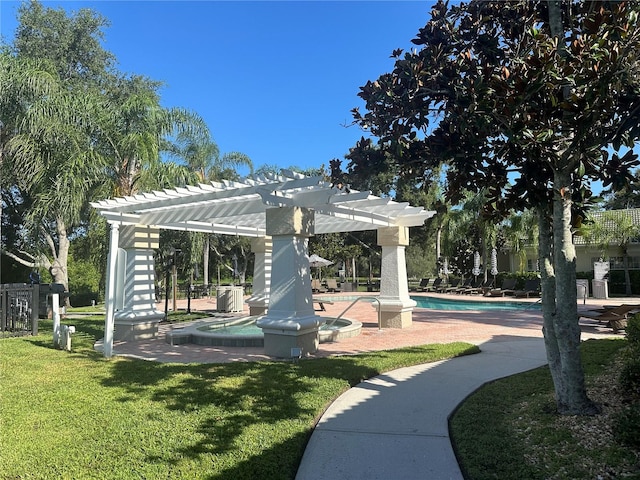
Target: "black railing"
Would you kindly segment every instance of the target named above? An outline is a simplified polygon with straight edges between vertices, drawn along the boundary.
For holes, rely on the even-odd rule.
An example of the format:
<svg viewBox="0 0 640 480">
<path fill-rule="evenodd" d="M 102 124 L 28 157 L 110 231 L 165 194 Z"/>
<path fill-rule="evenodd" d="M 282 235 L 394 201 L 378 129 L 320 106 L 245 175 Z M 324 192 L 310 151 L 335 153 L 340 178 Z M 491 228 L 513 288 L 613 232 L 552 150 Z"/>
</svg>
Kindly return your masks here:
<svg viewBox="0 0 640 480">
<path fill-rule="evenodd" d="M 38 331 L 38 318 L 40 289 L 38 284 L 31 285 L 25 284 L 5 284 L 0 286 L 0 336 L 4 337 L 25 335 L 29 334 L 36 335 Z"/>
</svg>

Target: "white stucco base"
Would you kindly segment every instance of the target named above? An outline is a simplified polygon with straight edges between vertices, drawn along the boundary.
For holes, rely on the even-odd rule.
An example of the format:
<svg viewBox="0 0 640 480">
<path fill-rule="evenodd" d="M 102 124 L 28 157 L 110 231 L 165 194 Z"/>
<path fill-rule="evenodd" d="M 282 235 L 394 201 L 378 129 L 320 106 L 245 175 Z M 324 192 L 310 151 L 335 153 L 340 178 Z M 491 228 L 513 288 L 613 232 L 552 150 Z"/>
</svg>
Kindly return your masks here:
<svg viewBox="0 0 640 480">
<path fill-rule="evenodd" d="M 259 316 L 264 315 L 268 311 L 269 301 L 269 297 L 263 294 L 255 295 L 248 298 L 245 302 L 249 307 L 249 311 L 250 315 L 255 316 Z"/>
<path fill-rule="evenodd" d="M 260 316 L 266 314 L 268 307 L 267 305 L 253 305 L 249 304 L 249 314 L 252 316 Z"/>
<path fill-rule="evenodd" d="M 135 341 L 144 340 L 157 337 L 158 331 L 158 325 L 164 318 L 164 313 L 156 310 L 144 312 L 135 312 L 131 311 L 127 312 L 116 312 L 116 317 L 114 323 L 114 340 L 123 341 Z"/>
<path fill-rule="evenodd" d="M 291 358 L 291 348 L 301 348 L 303 357 L 316 352 L 319 345 L 319 338 L 318 333 L 321 317 L 314 316 L 304 318 L 298 317 L 290 320 L 262 318 L 257 323 L 264 333 L 264 350 L 266 355 L 282 358 Z"/>
<path fill-rule="evenodd" d="M 306 356 L 317 351 L 319 343 L 318 334 L 317 330 L 314 332 L 303 333 L 299 332 L 296 336 L 276 334 L 271 334 L 265 331 L 264 336 L 264 353 L 270 356 L 280 358 L 292 358 L 292 348 L 301 348 L 301 356 Z"/>
<path fill-rule="evenodd" d="M 412 324 L 412 315 L 413 309 L 417 303 L 409 298 L 404 299 L 379 297 L 380 305 L 380 328 L 409 328 Z"/>
<path fill-rule="evenodd" d="M 406 328 L 411 327 L 412 323 L 412 309 L 402 311 L 398 312 L 392 311 L 382 311 L 380 315 L 380 324 L 381 328 Z"/>
</svg>

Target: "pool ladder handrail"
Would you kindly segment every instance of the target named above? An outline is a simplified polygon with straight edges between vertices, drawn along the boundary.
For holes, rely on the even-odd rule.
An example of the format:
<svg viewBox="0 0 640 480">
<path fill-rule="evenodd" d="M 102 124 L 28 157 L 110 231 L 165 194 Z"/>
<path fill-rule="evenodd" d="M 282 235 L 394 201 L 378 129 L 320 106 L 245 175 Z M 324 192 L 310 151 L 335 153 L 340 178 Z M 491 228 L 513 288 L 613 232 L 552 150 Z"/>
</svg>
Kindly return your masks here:
<svg viewBox="0 0 640 480">
<path fill-rule="evenodd" d="M 359 296 L 354 300 L 336 317 L 329 322 L 326 322 L 325 326 L 326 325 L 330 326 L 337 322 L 339 319 L 359 301 L 363 299 L 374 301 L 378 302 L 378 329 L 381 330 L 381 303 L 379 297 L 375 296 Z"/>
</svg>

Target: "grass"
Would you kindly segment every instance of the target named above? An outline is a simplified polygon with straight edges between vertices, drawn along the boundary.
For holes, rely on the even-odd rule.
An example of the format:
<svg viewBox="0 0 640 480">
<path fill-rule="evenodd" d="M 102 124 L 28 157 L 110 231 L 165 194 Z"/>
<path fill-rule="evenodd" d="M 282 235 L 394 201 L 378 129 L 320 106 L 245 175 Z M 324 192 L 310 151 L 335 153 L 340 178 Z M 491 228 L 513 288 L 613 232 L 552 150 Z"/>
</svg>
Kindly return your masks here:
<svg viewBox="0 0 640 480">
<path fill-rule="evenodd" d="M 610 423 L 608 409 L 615 406 L 607 404 L 614 393 L 617 379 L 615 362 L 627 342 L 621 339 L 611 340 L 590 340 L 582 344 L 582 357 L 588 392 L 599 397 L 595 400 L 603 404 L 603 414 L 592 417 L 563 417 L 556 414 L 551 376 L 547 366 L 487 384 L 472 395 L 458 408 L 450 420 L 450 431 L 465 478 L 474 480 L 495 479 L 547 479 L 616 478 L 639 479 L 640 454 L 613 441 L 609 427 Z"/>
<path fill-rule="evenodd" d="M 329 403 L 348 388 L 371 376 L 400 367 L 478 352 L 477 347 L 462 343 L 423 346 L 354 356 L 304 360 L 297 363 L 271 362 L 202 365 L 163 364 L 120 358 L 106 360 L 92 348 L 94 341 L 102 336 L 103 318 L 88 316 L 72 320 L 76 327 L 72 352 L 52 349 L 51 322 L 42 322 L 39 336 L 0 339 L 0 479 L 185 478 L 290 479 L 294 477 L 312 427 Z"/>
</svg>

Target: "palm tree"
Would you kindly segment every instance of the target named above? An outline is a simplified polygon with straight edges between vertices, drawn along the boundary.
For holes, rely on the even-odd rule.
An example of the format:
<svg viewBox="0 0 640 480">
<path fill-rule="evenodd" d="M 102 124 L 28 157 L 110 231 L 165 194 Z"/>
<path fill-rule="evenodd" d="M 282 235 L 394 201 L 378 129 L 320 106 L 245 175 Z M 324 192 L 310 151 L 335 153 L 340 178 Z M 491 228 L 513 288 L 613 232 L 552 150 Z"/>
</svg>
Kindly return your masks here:
<svg viewBox="0 0 640 480">
<path fill-rule="evenodd" d="M 3 49 L 0 53 L 0 120 L 0 161 L 0 188 L 3 194 L 16 180 L 17 171 L 3 161 L 8 144 L 25 114 L 25 108 L 28 103 L 24 99 L 37 97 L 43 95 L 54 95 L 59 86 L 55 78 L 42 68 L 38 62 L 20 59 Z M 0 201 L 0 218 L 2 215 L 2 201 Z M 3 249 L 0 243 L 0 255 Z"/>
<path fill-rule="evenodd" d="M 132 195 L 140 191 L 194 182 L 195 178 L 191 171 L 183 166 L 162 160 L 161 152 L 174 150 L 170 140 L 171 136 L 179 135 L 186 131 L 194 135 L 208 135 L 208 130 L 204 122 L 197 114 L 183 109 L 175 108 L 166 109 L 160 106 L 160 100 L 156 90 L 160 84 L 142 77 L 141 76 L 115 78 L 102 101 L 93 113 L 95 133 L 100 153 L 107 162 L 107 169 L 111 182 L 108 187 L 112 190 L 107 194 L 117 196 Z"/>
<path fill-rule="evenodd" d="M 36 1 L 20 8 L 20 24 L 14 47 L 15 54 L 3 50 L 0 62 L 0 107 L 5 126 L 0 134 L 2 181 L 12 180 L 3 193 L 30 202 L 24 238 L 33 241 L 23 249 L 29 254 L 11 254 L 12 258 L 26 265 L 47 267 L 57 282 L 68 286 L 67 265 L 69 238 L 87 217 L 88 201 L 96 197 L 131 195 L 141 190 L 192 183 L 196 176 L 186 167 L 161 160 L 161 152 L 169 148 L 170 138 L 184 132 L 205 137 L 209 131 L 200 117 L 183 109 L 161 107 L 157 90 L 160 84 L 139 76 L 121 76 L 111 69 L 113 56 L 99 46 L 105 19 L 86 10 L 68 19 L 63 12 L 45 9 Z M 42 74 L 35 74 L 28 67 L 33 58 L 41 58 Z M 45 247 L 35 250 L 39 242 Z"/>
<path fill-rule="evenodd" d="M 88 133 L 89 115 L 96 99 L 91 94 L 73 95 L 59 80 L 56 74 L 40 67 L 37 62 L 3 53 L 0 62 L 1 75 L 0 102 L 1 113 L 7 124 L 2 130 L 1 153 L 4 195 L 11 195 L 21 203 L 28 201 L 30 206 L 25 222 L 23 239 L 27 242 L 19 253 L 6 252 L 13 260 L 32 268 L 48 268 L 55 282 L 68 287 L 67 264 L 70 236 L 78 225 L 90 191 L 101 175 Z M 6 156 L 11 162 L 4 162 Z M 45 248 L 37 248 L 42 243 Z"/>
<path fill-rule="evenodd" d="M 221 156 L 219 148 L 217 144 L 210 135 L 194 135 L 194 132 L 185 130 L 178 134 L 175 142 L 168 152 L 173 156 L 183 160 L 191 171 L 195 172 L 200 182 L 238 179 L 237 168 L 244 166 L 253 172 L 253 164 L 250 158 L 245 154 L 238 152 L 227 153 Z M 210 234 L 192 233 L 192 248 L 194 252 L 202 249 L 203 267 L 203 277 L 205 285 L 209 283 L 209 253 L 211 249 Z"/>
<path fill-rule="evenodd" d="M 235 179 L 239 176 L 235 170 L 239 167 L 246 167 L 253 173 L 253 164 L 251 160 L 246 154 L 239 152 L 232 152 L 221 155 L 217 144 L 207 131 L 182 130 L 178 134 L 175 142 L 168 151 L 173 156 L 184 161 L 191 170 L 196 172 L 200 181 L 215 181 L 225 179 Z"/>
<path fill-rule="evenodd" d="M 477 193 L 467 193 L 463 204 L 457 208 L 453 208 L 449 211 L 447 228 L 445 232 L 444 251 L 445 255 L 451 258 L 453 265 L 463 272 L 470 270 L 469 262 L 475 250 L 481 252 L 484 269 L 483 274 L 486 278 L 487 267 L 489 260 L 490 249 L 487 245 L 495 243 L 497 228 L 491 219 L 482 217 L 480 213 L 483 209 L 486 202 L 486 197 L 484 192 Z"/>
<path fill-rule="evenodd" d="M 518 272 L 523 273 L 527 267 L 527 248 L 538 245 L 538 228 L 534 213 L 529 210 L 522 212 L 514 213 L 507 218 L 501 225 L 501 232 L 510 248 L 519 260 Z"/>
</svg>

